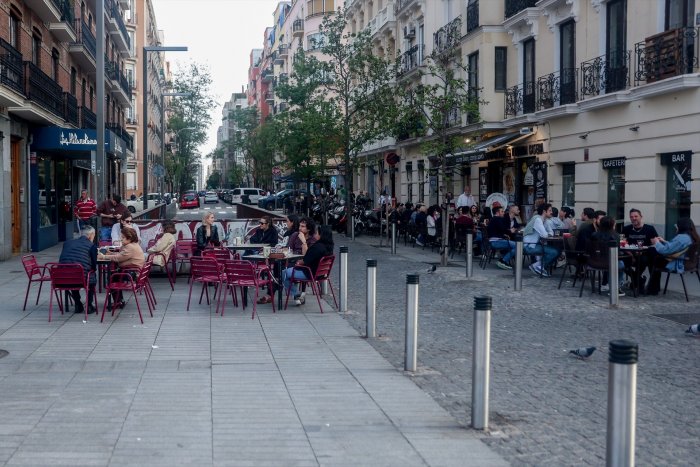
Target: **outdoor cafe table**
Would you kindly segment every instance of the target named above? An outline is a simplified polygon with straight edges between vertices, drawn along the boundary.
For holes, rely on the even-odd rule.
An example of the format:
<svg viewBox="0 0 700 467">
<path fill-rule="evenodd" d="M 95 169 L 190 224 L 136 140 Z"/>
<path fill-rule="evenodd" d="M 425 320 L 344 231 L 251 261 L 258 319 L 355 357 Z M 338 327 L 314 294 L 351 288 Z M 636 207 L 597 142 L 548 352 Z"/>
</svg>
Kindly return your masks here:
<svg viewBox="0 0 700 467">
<path fill-rule="evenodd" d="M 226 248 L 234 252 L 238 251 L 253 250 L 259 250 L 270 245 L 268 244 L 246 243 L 242 244 L 235 244 L 237 245 L 230 244 L 226 244 Z"/>
<path fill-rule="evenodd" d="M 646 246 L 641 247 L 634 245 L 628 245 L 626 246 L 622 246 L 618 249 L 620 253 L 625 253 L 625 255 L 620 255 L 620 259 L 624 258 L 628 254 L 632 255 L 635 268 L 635 281 L 636 287 L 633 287 L 633 293 L 634 297 L 637 297 L 637 290 L 640 286 L 641 268 L 639 262 L 640 257 L 644 254 L 649 251 L 650 247 Z"/>
<path fill-rule="evenodd" d="M 274 263 L 274 270 L 273 274 L 275 275 L 278 282 L 278 308 L 282 309 L 283 282 L 282 274 L 284 270 L 283 265 L 290 261 L 294 262 L 299 259 L 303 259 L 303 255 L 297 254 L 291 254 L 291 255 L 279 258 L 275 257 L 266 257 L 260 254 L 256 254 L 254 255 L 246 255 L 242 257 L 242 259 L 254 262 L 259 262 L 266 261 Z M 274 293 L 274 287 L 273 289 L 273 295 Z"/>
</svg>

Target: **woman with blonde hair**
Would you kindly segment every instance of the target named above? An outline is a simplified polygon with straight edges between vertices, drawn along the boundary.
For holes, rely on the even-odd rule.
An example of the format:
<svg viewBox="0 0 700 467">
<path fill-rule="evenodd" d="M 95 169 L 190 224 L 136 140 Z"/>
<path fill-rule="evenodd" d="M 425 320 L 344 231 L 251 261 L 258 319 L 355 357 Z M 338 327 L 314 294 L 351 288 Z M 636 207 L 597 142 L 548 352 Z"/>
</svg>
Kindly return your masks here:
<svg viewBox="0 0 700 467">
<path fill-rule="evenodd" d="M 220 241 L 217 226 L 213 224 L 215 221 L 214 214 L 210 212 L 204 212 L 202 219 L 202 225 L 196 230 L 196 248 L 194 252 L 194 256 L 201 256 L 201 251 L 210 246 L 220 246 Z"/>
</svg>

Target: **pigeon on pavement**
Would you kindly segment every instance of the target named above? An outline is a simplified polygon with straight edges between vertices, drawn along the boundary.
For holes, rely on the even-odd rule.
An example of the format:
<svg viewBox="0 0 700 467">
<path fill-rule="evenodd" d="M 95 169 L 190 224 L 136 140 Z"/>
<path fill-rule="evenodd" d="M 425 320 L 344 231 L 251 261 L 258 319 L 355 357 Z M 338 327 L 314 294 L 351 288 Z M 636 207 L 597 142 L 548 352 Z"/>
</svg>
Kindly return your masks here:
<svg viewBox="0 0 700 467">
<path fill-rule="evenodd" d="M 688 328 L 685 332 L 686 334 L 691 335 L 700 336 L 700 323 L 689 326 Z"/>
<path fill-rule="evenodd" d="M 437 265 L 433 264 L 430 269 L 428 269 L 427 273 L 431 274 L 435 272 L 437 267 Z"/>
<path fill-rule="evenodd" d="M 582 359 L 586 359 L 592 355 L 596 349 L 595 345 L 594 347 L 585 347 L 572 350 L 569 350 L 569 354 L 570 353 Z"/>
</svg>

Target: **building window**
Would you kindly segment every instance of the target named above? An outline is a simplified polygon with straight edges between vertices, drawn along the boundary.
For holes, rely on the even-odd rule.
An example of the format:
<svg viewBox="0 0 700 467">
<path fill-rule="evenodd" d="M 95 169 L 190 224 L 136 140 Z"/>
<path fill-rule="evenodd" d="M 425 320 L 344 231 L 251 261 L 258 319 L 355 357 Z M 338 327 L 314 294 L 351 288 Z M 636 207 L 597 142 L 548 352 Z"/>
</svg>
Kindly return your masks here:
<svg viewBox="0 0 700 467">
<path fill-rule="evenodd" d="M 562 206 L 572 207 L 575 203 L 575 163 L 568 163 L 562 165 Z"/>
<path fill-rule="evenodd" d="M 667 31 L 685 27 L 692 27 L 693 23 L 693 18 L 692 9 L 693 11 L 692 1 L 686 0 L 666 0 L 665 5 L 665 30 Z"/>
<path fill-rule="evenodd" d="M 572 103 L 576 102 L 576 84 L 575 29 L 575 23 L 573 19 L 564 23 L 560 27 L 560 105 Z"/>
<path fill-rule="evenodd" d="M 626 0 L 610 0 L 606 6 L 607 10 L 606 50 L 606 63 L 607 69 L 605 87 L 606 92 L 614 92 L 625 88 L 627 83 L 627 73 L 628 69 L 627 64 L 626 37 Z"/>
<path fill-rule="evenodd" d="M 318 15 L 327 12 L 333 12 L 335 8 L 334 7 L 334 0 L 307 0 L 307 16 Z"/>
<path fill-rule="evenodd" d="M 468 66 L 467 71 L 468 75 L 467 80 L 469 98 L 474 102 L 478 102 L 479 82 L 479 56 L 478 52 L 468 55 Z M 477 122 L 479 118 L 478 111 L 474 112 L 469 112 L 467 116 L 467 123 L 473 123 Z"/>
<path fill-rule="evenodd" d="M 32 63 L 38 67 L 40 66 L 41 46 L 41 37 L 35 34 L 32 37 L 32 48 L 31 59 Z"/>
<path fill-rule="evenodd" d="M 13 11 L 10 15 L 9 24 L 9 42 L 15 49 L 20 50 L 20 33 L 21 27 L 20 25 L 21 21 L 19 16 Z"/>
<path fill-rule="evenodd" d="M 535 89 L 536 85 L 535 66 L 535 39 L 528 39 L 522 43 L 523 51 L 523 113 L 531 113 L 535 111 Z"/>
<path fill-rule="evenodd" d="M 309 35 L 307 39 L 307 50 L 315 50 L 320 48 L 324 45 L 325 39 L 322 33 L 315 33 Z"/>
<path fill-rule="evenodd" d="M 89 96 L 89 106 L 90 110 L 93 110 L 94 98 L 94 89 L 91 85 L 90 87 Z"/>
<path fill-rule="evenodd" d="M 417 173 L 418 179 L 418 202 L 423 203 L 425 202 L 424 197 L 425 199 L 425 166 L 424 161 L 420 160 L 418 162 L 418 175 Z"/>
<path fill-rule="evenodd" d="M 495 72 L 494 70 L 495 78 L 495 91 L 505 91 L 507 84 L 507 47 L 495 47 L 495 53 L 494 62 Z"/>
<path fill-rule="evenodd" d="M 77 88 L 77 72 L 75 68 L 71 67 L 70 87 L 70 91 L 73 96 L 76 96 Z"/>
<path fill-rule="evenodd" d="M 686 217 L 690 217 L 692 176 L 691 175 L 692 151 L 682 151 L 678 152 L 661 154 L 661 165 L 666 167 L 667 171 L 666 186 L 666 199 L 665 238 L 671 238 L 676 234 L 674 226 L 680 218 Z"/>
<path fill-rule="evenodd" d="M 413 166 L 412 161 L 407 161 L 405 165 L 405 170 L 407 185 L 407 198 L 408 202 L 413 202 Z"/>
<path fill-rule="evenodd" d="M 608 216 L 613 217 L 617 224 L 623 225 L 625 218 L 625 163 L 624 158 L 610 159 L 613 161 L 623 161 L 609 165 L 608 171 L 607 190 L 607 210 Z M 607 161 L 603 161 L 605 167 Z"/>
<path fill-rule="evenodd" d="M 54 81 L 58 82 L 59 80 L 59 75 L 60 57 L 59 53 L 57 49 L 53 48 L 51 56 L 52 56 L 52 77 Z"/>
<path fill-rule="evenodd" d="M 86 105 L 86 96 L 87 86 L 86 79 L 84 78 L 82 79 L 81 88 L 81 98 L 82 106 L 85 107 L 90 107 Z"/>
</svg>

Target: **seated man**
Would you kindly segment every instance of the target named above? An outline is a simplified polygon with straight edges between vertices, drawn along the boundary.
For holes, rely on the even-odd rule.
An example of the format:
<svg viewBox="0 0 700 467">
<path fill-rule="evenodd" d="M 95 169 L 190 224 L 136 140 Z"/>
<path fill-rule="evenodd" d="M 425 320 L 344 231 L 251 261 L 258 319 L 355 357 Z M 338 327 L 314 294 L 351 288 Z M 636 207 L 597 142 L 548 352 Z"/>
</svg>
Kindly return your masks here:
<svg viewBox="0 0 700 467">
<path fill-rule="evenodd" d="M 96 271 L 97 259 L 97 248 L 94 242 L 96 231 L 92 226 L 86 225 L 81 230 L 81 236 L 75 239 L 68 240 L 64 243 L 61 254 L 59 258 L 59 263 L 78 263 L 83 267 L 86 277 L 90 271 Z M 96 275 L 93 273 L 90 277 L 87 300 L 88 304 L 88 314 L 97 313 L 93 303 L 95 291 Z M 75 313 L 84 313 L 84 306 L 81 301 L 79 291 L 76 290 L 71 292 L 75 305 Z"/>
<path fill-rule="evenodd" d="M 543 256 L 542 260 L 530 265 L 530 269 L 537 274 L 547 277 L 549 276 L 547 270 L 560 254 L 560 250 L 549 245 L 543 245 L 540 239 L 545 239 L 549 236 L 544 224 L 547 219 L 551 218 L 552 214 L 551 204 L 544 203 L 537 207 L 537 215 L 532 216 L 524 230 L 523 248 L 525 253 L 529 255 Z"/>
<path fill-rule="evenodd" d="M 643 217 L 640 210 L 632 208 L 629 213 L 630 224 L 623 227 L 622 233 L 630 245 L 644 246 L 648 247 L 652 245 L 653 240 L 659 236 L 654 226 L 643 223 Z M 644 275 L 645 269 L 649 269 L 650 274 L 656 258 L 656 249 L 649 249 L 643 254 L 637 257 L 637 262 L 635 272 L 632 276 L 633 281 L 632 286 L 639 289 L 640 294 L 645 293 L 646 289 L 645 285 L 646 279 Z M 635 283 L 637 278 L 639 278 L 639 283 Z"/>
<path fill-rule="evenodd" d="M 599 223 L 602 218 L 608 214 L 605 211 L 599 210 L 595 211 L 590 223 L 584 222 L 582 226 L 577 230 L 575 251 L 585 251 L 587 243 L 595 232 L 599 230 Z"/>
<path fill-rule="evenodd" d="M 487 227 L 487 231 L 491 248 L 500 251 L 507 250 L 507 252 L 502 258 L 497 261 L 497 267 L 508 270 L 512 269 L 510 262 L 515 253 L 516 243 L 510 240 L 510 236 L 516 231 L 510 228 L 509 218 L 504 217 L 504 209 L 499 205 L 492 208 L 493 216 Z"/>
</svg>

